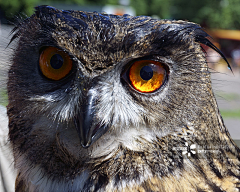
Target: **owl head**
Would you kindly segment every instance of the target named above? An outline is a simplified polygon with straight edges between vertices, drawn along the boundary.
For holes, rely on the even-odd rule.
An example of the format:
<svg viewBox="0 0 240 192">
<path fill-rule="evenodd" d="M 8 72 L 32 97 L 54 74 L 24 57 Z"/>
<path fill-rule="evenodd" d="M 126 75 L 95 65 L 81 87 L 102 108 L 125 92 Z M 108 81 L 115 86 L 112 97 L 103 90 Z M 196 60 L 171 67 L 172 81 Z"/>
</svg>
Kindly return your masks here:
<svg viewBox="0 0 240 192">
<path fill-rule="evenodd" d="M 143 16 L 133 17 L 128 15 L 120 16 L 79 11 L 66 11 L 47 6 L 40 6 L 35 9 L 35 14 L 20 23 L 14 30 L 12 41 L 18 41 L 12 59 L 12 63 L 9 73 L 8 87 L 9 103 L 8 107 L 9 125 L 9 135 L 14 151 L 17 166 L 23 169 L 25 163 L 31 166 L 38 165 L 47 172 L 55 166 L 59 166 L 63 172 L 74 166 L 79 167 L 95 158 L 106 157 L 118 151 L 121 146 L 133 151 L 141 151 L 150 143 L 155 142 L 164 137 L 173 137 L 187 130 L 187 134 L 191 133 L 201 139 L 217 137 L 223 132 L 227 132 L 224 126 L 212 91 L 210 75 L 203 50 L 200 44 L 205 44 L 216 51 L 225 58 L 219 50 L 209 41 L 208 36 L 199 25 L 190 22 L 169 20 L 158 20 Z"/>
</svg>

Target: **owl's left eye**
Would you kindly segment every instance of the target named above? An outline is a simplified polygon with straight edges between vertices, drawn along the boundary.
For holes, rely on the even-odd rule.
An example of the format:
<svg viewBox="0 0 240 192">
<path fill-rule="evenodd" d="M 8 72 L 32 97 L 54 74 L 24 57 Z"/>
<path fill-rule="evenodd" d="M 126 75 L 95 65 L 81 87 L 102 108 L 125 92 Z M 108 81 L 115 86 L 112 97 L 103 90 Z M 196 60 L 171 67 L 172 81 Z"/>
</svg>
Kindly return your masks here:
<svg viewBox="0 0 240 192">
<path fill-rule="evenodd" d="M 59 49 L 55 47 L 48 47 L 42 51 L 40 55 L 39 62 L 40 69 L 43 75 L 49 79 L 54 80 L 59 80 L 65 77 L 71 71 L 72 67 L 72 61 L 69 55 L 60 49 Z"/>
<path fill-rule="evenodd" d="M 155 91 L 159 89 L 163 84 L 166 78 L 167 72 L 165 67 L 161 62 L 150 60 L 138 60 L 133 63 L 129 69 L 128 78 L 130 80 L 130 84 L 138 91 L 144 93 L 150 93 Z"/>
</svg>

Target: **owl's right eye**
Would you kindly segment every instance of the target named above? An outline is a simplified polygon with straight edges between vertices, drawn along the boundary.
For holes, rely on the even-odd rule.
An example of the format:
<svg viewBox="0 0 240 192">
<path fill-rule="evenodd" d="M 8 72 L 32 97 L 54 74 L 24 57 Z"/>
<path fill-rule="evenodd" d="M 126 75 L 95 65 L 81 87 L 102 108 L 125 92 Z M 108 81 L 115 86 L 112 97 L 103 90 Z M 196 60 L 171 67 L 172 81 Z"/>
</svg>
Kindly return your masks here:
<svg viewBox="0 0 240 192">
<path fill-rule="evenodd" d="M 62 50 L 55 47 L 48 47 L 42 51 L 40 55 L 39 62 L 40 69 L 43 75 L 49 79 L 54 80 L 59 80 L 65 77 L 71 71 L 72 67 L 72 61 L 69 55 Z"/>
</svg>

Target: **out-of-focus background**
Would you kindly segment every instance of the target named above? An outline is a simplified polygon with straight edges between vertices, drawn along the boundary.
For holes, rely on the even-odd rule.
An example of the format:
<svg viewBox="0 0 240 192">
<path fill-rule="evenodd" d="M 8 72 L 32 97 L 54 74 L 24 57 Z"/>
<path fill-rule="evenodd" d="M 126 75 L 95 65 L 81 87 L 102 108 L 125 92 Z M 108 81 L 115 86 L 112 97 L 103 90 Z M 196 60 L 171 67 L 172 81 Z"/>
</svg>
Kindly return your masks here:
<svg viewBox="0 0 240 192">
<path fill-rule="evenodd" d="M 203 0 L 199 1 L 179 0 L 53 0 L 49 1 L 35 0 L 0 0 L 0 192 L 14 191 L 14 175 L 11 175 L 11 170 L 7 167 L 2 166 L 8 163 L 12 166 L 12 158 L 9 154 L 7 135 L 8 131 L 7 126 L 7 118 L 6 114 L 7 96 L 5 87 L 7 76 L 6 68 L 9 64 L 9 56 L 14 45 L 6 48 L 11 36 L 8 35 L 14 26 L 14 23 L 29 16 L 34 13 L 34 7 L 41 5 L 50 5 L 60 9 L 68 9 L 103 12 L 120 15 L 127 14 L 134 15 L 148 15 L 158 19 L 178 19 L 191 21 L 199 24 L 211 35 L 213 43 L 224 53 L 232 67 L 233 74 L 227 67 L 227 65 L 217 53 L 206 47 L 202 47 L 206 50 L 206 55 L 212 76 L 213 89 L 222 115 L 225 123 L 233 139 L 240 145 L 240 0 Z M 5 182 L 7 180 L 12 182 Z"/>
</svg>

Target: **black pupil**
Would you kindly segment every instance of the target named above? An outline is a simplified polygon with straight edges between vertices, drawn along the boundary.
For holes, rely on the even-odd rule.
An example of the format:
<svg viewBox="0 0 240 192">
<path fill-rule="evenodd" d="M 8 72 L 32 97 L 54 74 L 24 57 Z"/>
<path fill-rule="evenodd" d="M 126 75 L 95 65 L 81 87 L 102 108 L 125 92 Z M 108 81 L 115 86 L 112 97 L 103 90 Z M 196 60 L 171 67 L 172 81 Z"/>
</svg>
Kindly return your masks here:
<svg viewBox="0 0 240 192">
<path fill-rule="evenodd" d="M 143 80 L 150 80 L 153 76 L 153 71 L 151 67 L 149 66 L 145 66 L 141 68 L 143 69 L 140 70 L 140 75 Z"/>
<path fill-rule="evenodd" d="M 52 68 L 56 69 L 60 69 L 63 65 L 63 59 L 61 55 L 57 54 L 56 54 L 52 56 L 50 60 L 50 65 L 51 63 Z"/>
</svg>

